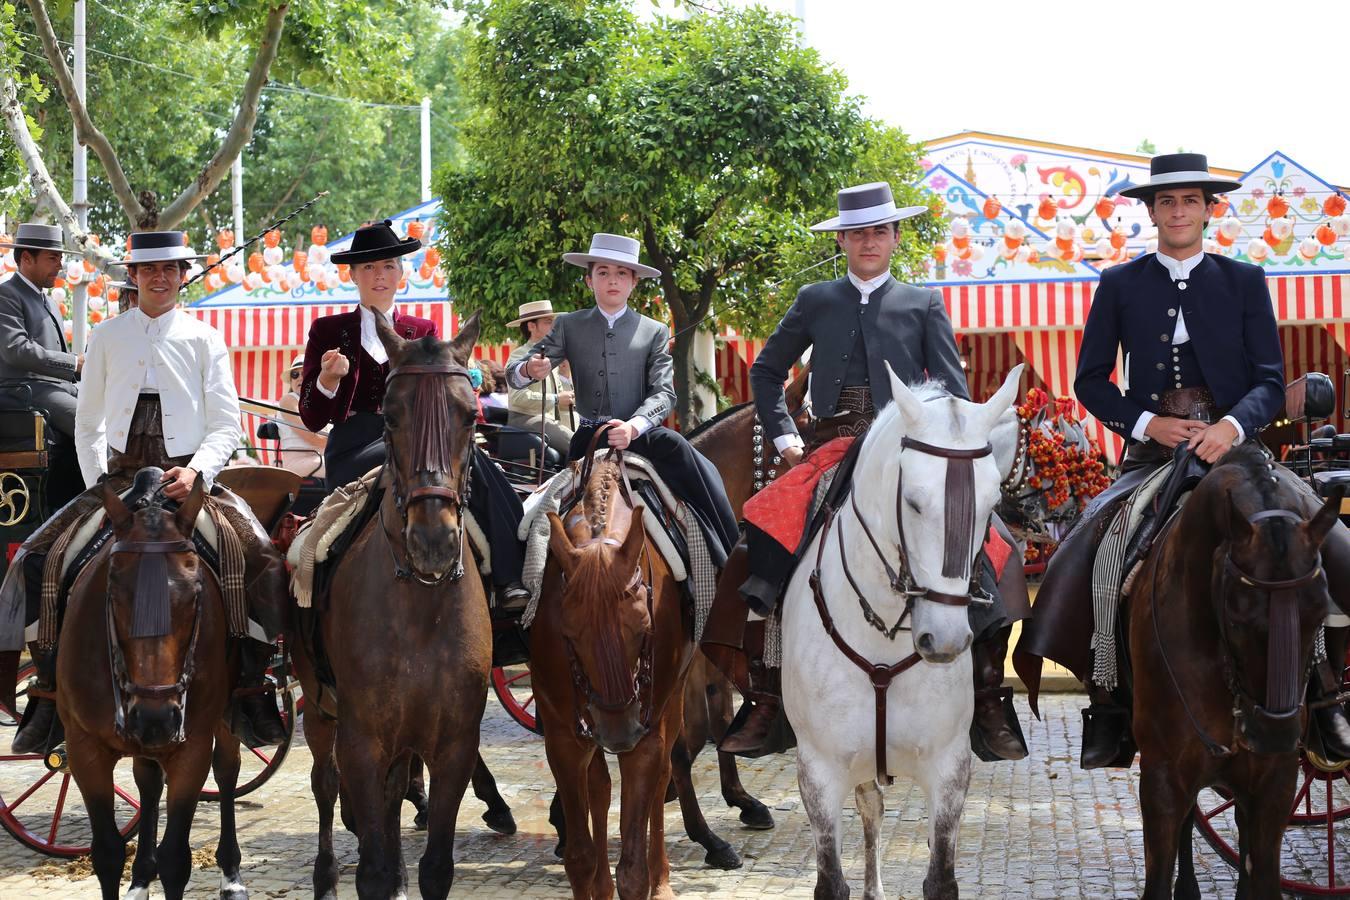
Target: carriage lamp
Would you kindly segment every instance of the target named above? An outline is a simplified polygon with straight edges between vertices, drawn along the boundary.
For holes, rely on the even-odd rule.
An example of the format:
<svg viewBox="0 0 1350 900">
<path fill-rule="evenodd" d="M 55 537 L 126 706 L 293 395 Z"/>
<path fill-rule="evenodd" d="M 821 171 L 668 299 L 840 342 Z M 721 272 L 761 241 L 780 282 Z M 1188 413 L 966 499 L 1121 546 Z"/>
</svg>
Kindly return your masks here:
<svg viewBox="0 0 1350 900">
<path fill-rule="evenodd" d="M 44 759 L 44 763 L 48 770 L 52 772 L 63 772 L 67 767 L 67 752 L 64 743 L 48 752 Z"/>
</svg>

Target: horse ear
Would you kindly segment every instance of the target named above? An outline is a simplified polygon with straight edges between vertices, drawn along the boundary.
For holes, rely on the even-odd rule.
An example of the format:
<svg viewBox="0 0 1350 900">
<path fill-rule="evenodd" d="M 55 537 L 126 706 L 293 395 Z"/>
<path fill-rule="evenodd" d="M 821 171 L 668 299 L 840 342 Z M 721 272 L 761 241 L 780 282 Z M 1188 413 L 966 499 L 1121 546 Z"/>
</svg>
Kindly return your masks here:
<svg viewBox="0 0 1350 900">
<path fill-rule="evenodd" d="M 1020 422 L 1016 413 L 1010 407 L 999 419 L 990 435 L 989 441 L 993 449 L 993 455 L 1001 477 L 1007 479 L 1017 461 L 1016 454 L 1019 447 L 1020 429 Z"/>
<path fill-rule="evenodd" d="M 897 404 L 905 421 L 907 431 L 911 431 L 918 427 L 922 420 L 922 404 L 908 387 L 899 378 L 887 360 L 885 366 L 890 385 L 893 402 Z"/>
<path fill-rule="evenodd" d="M 131 525 L 132 514 L 116 491 L 106 479 L 99 486 L 100 498 L 106 513 L 111 521 L 115 531 L 122 531 Z"/>
<path fill-rule="evenodd" d="M 550 526 L 550 535 L 549 544 L 552 555 L 559 563 L 565 577 L 571 578 L 576 562 L 576 550 L 569 536 L 561 519 L 556 513 L 549 511 L 547 514 Z"/>
<path fill-rule="evenodd" d="M 197 519 L 204 501 L 204 480 L 199 473 L 188 496 L 183 500 L 175 514 L 175 520 L 179 533 L 189 539 L 194 533 Z"/>
<path fill-rule="evenodd" d="M 1320 509 L 1305 526 L 1309 537 L 1317 546 L 1321 546 L 1338 520 L 1345 491 L 1344 485 L 1337 485 L 1328 496 Z"/>
<path fill-rule="evenodd" d="M 986 430 L 992 431 L 1004 414 L 1014 403 L 1025 365 L 1019 364 L 1007 373 L 1004 382 L 991 398 L 982 405 Z"/>
<path fill-rule="evenodd" d="M 450 343 L 452 357 L 461 365 L 467 365 L 472 353 L 480 332 L 480 323 L 481 309 L 473 313 L 468 319 L 461 323 L 459 331 Z"/>
<path fill-rule="evenodd" d="M 399 336 L 385 316 L 376 313 L 374 317 L 377 335 L 390 359 L 396 359 L 402 354 L 406 341 Z"/>
<path fill-rule="evenodd" d="M 639 557 L 645 543 L 645 531 L 644 520 L 645 508 L 639 504 L 634 508 L 628 532 L 617 553 L 617 563 L 618 571 L 625 572 L 637 566 Z"/>
</svg>

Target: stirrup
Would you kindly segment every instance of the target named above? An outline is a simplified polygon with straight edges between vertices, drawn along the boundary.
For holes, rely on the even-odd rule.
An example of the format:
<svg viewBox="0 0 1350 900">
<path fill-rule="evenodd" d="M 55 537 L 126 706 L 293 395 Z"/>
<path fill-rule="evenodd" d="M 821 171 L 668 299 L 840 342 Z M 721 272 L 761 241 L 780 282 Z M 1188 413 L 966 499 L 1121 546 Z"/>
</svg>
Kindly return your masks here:
<svg viewBox="0 0 1350 900">
<path fill-rule="evenodd" d="M 996 752 L 990 747 L 985 734 L 979 725 L 978 717 L 973 717 L 970 732 L 971 749 L 982 762 L 1016 761 L 1029 755 L 1029 748 L 1013 703 L 1014 691 L 1011 685 L 997 688 L 982 688 L 975 691 L 976 699 L 994 697 L 998 699 L 1003 713 L 1004 724 L 1011 736 L 1020 746 L 1022 755 L 1012 759 Z"/>
</svg>

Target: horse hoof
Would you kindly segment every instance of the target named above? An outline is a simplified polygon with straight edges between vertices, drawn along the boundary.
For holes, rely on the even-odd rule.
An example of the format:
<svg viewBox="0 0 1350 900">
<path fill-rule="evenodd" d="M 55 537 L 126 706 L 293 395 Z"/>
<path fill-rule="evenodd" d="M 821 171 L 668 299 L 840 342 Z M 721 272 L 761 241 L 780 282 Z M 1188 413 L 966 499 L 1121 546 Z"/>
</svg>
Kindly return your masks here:
<svg viewBox="0 0 1350 900">
<path fill-rule="evenodd" d="M 148 900 L 149 896 L 149 891 L 147 886 L 138 886 L 132 885 L 124 896 L 122 900 Z"/>
<path fill-rule="evenodd" d="M 414 828 L 418 831 L 426 831 L 428 827 L 428 823 L 429 815 L 427 810 L 424 809 L 416 813 L 414 820 Z"/>
<path fill-rule="evenodd" d="M 667 787 L 664 799 L 664 803 L 668 804 L 678 799 L 678 794 L 676 786 L 673 780 L 667 785 Z"/>
<path fill-rule="evenodd" d="M 246 887 L 239 879 L 237 875 L 232 877 L 222 873 L 220 885 L 219 894 L 220 900 L 247 900 L 248 894 Z"/>
<path fill-rule="evenodd" d="M 959 890 L 955 881 L 932 887 L 926 878 L 923 884 L 923 894 L 924 900 L 959 900 Z"/>
<path fill-rule="evenodd" d="M 722 870 L 733 870 L 741 868 L 743 864 L 741 857 L 729 844 L 709 850 L 705 857 L 705 864 L 710 867 Z"/>
<path fill-rule="evenodd" d="M 559 841 L 553 851 L 555 858 L 560 859 L 564 858 L 566 846 L 564 841 Z"/>
<path fill-rule="evenodd" d="M 499 834 L 508 836 L 513 835 L 517 832 L 517 824 L 510 809 L 506 808 L 500 811 L 488 810 L 481 816 L 484 823 L 493 831 Z"/>
<path fill-rule="evenodd" d="M 775 826 L 775 822 L 770 810 L 762 804 L 742 808 L 739 817 L 741 823 L 748 828 L 754 830 L 772 830 Z"/>
</svg>

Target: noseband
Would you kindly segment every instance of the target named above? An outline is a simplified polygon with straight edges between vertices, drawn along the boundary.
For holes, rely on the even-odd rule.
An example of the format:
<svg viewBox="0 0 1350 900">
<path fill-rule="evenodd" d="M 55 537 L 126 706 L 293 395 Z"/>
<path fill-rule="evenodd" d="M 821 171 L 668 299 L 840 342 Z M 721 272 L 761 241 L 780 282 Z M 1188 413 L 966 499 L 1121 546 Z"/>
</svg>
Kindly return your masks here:
<svg viewBox="0 0 1350 900">
<path fill-rule="evenodd" d="M 904 436 L 901 447 L 948 460 L 947 473 L 943 576 L 951 577 L 969 576 L 970 588 L 968 595 L 947 594 L 918 586 L 914 578 L 903 525 L 903 465 L 898 469 L 896 499 L 896 523 L 899 534 L 897 567 L 892 567 L 856 503 L 856 490 L 850 489 L 850 509 L 887 574 L 893 592 L 905 598 L 905 608 L 896 623 L 888 628 L 869 603 L 851 571 L 841 528 L 837 533 L 840 563 L 868 624 L 892 640 L 901 630 L 912 630 L 904 624 L 911 615 L 916 598 L 954 607 L 967 607 L 973 598 L 989 604 L 993 600 L 978 593 L 977 578 L 968 560 L 974 543 L 974 514 L 975 506 L 973 460 L 991 455 L 992 445 L 967 450 L 937 447 Z M 888 785 L 894 783 L 886 767 L 887 693 L 894 679 L 923 660 L 918 651 L 891 665 L 874 664 L 855 649 L 839 634 L 825 599 L 821 579 L 822 562 L 834 513 L 828 509 L 818 545 L 815 567 L 809 578 L 815 605 L 825 631 L 842 654 L 867 675 L 874 689 L 875 713 L 875 759 L 877 783 Z"/>
<path fill-rule="evenodd" d="M 462 511 L 469 494 L 469 462 L 463 466 L 458 488 L 435 485 L 419 486 L 407 491 L 392 443 L 392 432 L 386 423 L 384 434 L 386 462 L 392 474 L 394 499 L 405 533 L 408 525 L 408 509 L 413 505 L 424 500 L 437 499 L 447 502 L 455 509 L 458 519 L 459 557 L 452 569 L 435 578 L 428 578 L 417 571 L 405 549 L 402 560 L 395 549 L 384 521 L 383 504 L 380 509 L 381 527 L 393 560 L 396 578 L 401 581 L 414 579 L 427 586 L 439 585 L 447 580 L 456 581 L 463 576 L 463 525 Z M 392 368 L 386 378 L 386 389 L 399 376 L 446 375 L 462 377 L 472 382 L 467 368 L 456 363 L 442 364 L 404 365 Z"/>
<path fill-rule="evenodd" d="M 117 636 L 113 611 L 110 569 L 108 595 L 105 605 L 107 628 L 107 641 L 113 696 L 115 733 L 124 740 L 132 740 L 125 730 L 125 700 L 129 697 L 148 700 L 179 699 L 182 713 L 178 732 L 173 739 L 174 744 L 184 740 L 187 709 L 187 692 L 195 671 L 195 653 L 200 632 L 202 603 L 199 565 L 199 577 L 194 598 L 193 626 L 179 679 L 171 684 L 143 686 L 130 680 L 123 651 Z M 110 554 L 132 553 L 162 557 L 172 553 L 186 552 L 196 554 L 196 548 L 190 539 L 170 541 L 135 541 L 121 540 L 113 543 Z M 133 613 L 133 637 L 158 637 L 169 633 L 168 621 L 154 623 L 143 633 L 141 604 L 149 601 L 143 594 L 143 590 L 167 591 L 167 580 L 142 586 L 142 578 L 137 580 L 137 608 Z M 159 565 L 158 570 L 167 578 L 165 567 Z"/>
</svg>

